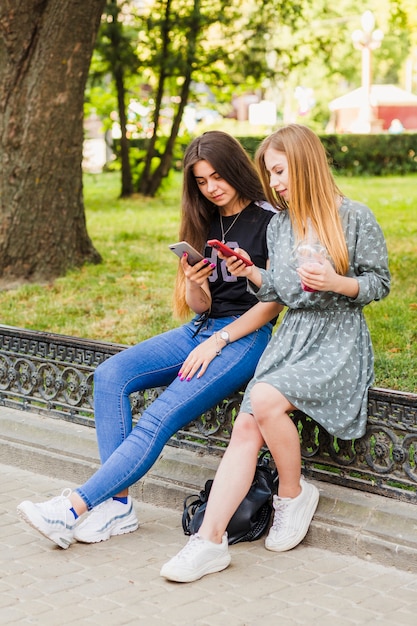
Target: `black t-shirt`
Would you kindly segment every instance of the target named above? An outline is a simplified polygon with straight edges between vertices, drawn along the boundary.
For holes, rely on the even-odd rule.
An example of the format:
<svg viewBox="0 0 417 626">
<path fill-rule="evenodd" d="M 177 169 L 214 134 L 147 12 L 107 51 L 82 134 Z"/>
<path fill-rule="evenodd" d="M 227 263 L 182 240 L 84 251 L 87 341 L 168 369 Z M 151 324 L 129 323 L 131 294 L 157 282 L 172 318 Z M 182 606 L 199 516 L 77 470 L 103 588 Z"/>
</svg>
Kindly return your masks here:
<svg viewBox="0 0 417 626">
<path fill-rule="evenodd" d="M 251 202 L 241 213 L 228 232 L 227 231 L 237 215 L 222 218 L 224 231 L 227 232 L 225 240 L 226 245 L 233 249 L 238 247 L 244 249 L 250 256 L 256 267 L 265 268 L 268 257 L 268 253 L 266 241 L 266 232 L 270 219 L 275 215 L 273 211 L 266 210 Z M 258 298 L 247 291 L 247 279 L 233 276 L 227 271 L 226 262 L 221 260 L 217 255 L 217 251 L 206 245 L 205 256 L 217 265 L 209 279 L 209 283 L 212 299 L 212 304 L 209 317 L 217 318 L 243 314 L 258 302 Z M 218 215 L 211 224 L 208 239 L 222 239 L 220 216 Z"/>
</svg>

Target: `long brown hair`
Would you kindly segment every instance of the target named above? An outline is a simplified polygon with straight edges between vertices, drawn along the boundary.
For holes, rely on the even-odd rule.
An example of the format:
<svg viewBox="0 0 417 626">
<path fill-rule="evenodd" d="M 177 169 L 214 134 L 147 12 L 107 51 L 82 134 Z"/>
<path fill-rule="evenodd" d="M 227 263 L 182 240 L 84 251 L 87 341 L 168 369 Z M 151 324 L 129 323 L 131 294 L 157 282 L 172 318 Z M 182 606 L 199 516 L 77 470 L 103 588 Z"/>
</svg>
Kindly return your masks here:
<svg viewBox="0 0 417 626">
<path fill-rule="evenodd" d="M 220 131 L 208 131 L 192 141 L 188 147 L 184 156 L 183 167 L 182 206 L 179 234 L 180 240 L 185 240 L 198 250 L 203 253 L 211 223 L 218 210 L 217 206 L 210 202 L 201 192 L 196 182 L 193 171 L 194 166 L 198 161 L 206 160 L 222 178 L 236 190 L 240 200 L 245 201 L 265 200 L 263 188 L 255 168 L 247 153 L 239 142 L 227 133 Z M 190 312 L 185 300 L 185 279 L 181 266 L 179 265 L 174 293 L 174 313 L 181 318 L 185 318 Z"/>
<path fill-rule="evenodd" d="M 305 126 L 297 124 L 290 124 L 269 135 L 260 145 L 255 156 L 255 162 L 261 178 L 267 200 L 279 210 L 288 210 L 297 242 L 306 236 L 309 222 L 312 225 L 320 241 L 326 248 L 333 261 L 336 271 L 344 276 L 348 269 L 348 251 L 338 207 L 342 194 L 336 184 L 331 172 L 324 147 L 315 133 Z M 288 203 L 269 186 L 270 175 L 265 166 L 265 153 L 269 148 L 285 154 L 288 162 L 288 168 L 290 200 Z"/>
</svg>

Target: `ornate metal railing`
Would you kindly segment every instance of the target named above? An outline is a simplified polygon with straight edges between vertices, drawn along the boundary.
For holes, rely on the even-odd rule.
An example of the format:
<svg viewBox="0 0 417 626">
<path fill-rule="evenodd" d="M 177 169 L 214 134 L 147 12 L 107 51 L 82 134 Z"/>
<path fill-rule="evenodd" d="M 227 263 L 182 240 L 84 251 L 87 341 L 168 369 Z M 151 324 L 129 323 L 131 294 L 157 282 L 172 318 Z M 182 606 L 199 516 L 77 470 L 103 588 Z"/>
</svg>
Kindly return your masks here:
<svg viewBox="0 0 417 626">
<path fill-rule="evenodd" d="M 296 411 L 294 418 L 300 433 L 305 473 L 314 478 L 417 503 L 417 394 L 373 388 L 369 393 L 368 424 L 365 436 L 355 441 L 343 441 L 330 436 L 306 415 Z M 5 326 L 0 326 L 0 405 L 33 411 L 94 427 L 93 400 L 93 374 L 97 365 L 127 346 Z M 203 415 L 170 439 L 170 445 L 221 455 L 228 442 L 234 419 L 239 409 L 242 392 L 237 392 Z M 135 419 L 139 419 L 143 410 L 163 389 L 152 389 L 141 393 L 133 394 L 131 400 Z"/>
</svg>

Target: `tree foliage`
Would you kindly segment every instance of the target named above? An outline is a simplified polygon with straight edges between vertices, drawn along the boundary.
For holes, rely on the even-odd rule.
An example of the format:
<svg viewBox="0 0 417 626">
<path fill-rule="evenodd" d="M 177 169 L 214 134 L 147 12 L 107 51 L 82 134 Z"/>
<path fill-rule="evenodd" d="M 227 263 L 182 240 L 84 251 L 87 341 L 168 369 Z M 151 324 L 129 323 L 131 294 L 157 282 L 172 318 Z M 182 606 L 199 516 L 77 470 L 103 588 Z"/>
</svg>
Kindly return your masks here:
<svg viewBox="0 0 417 626">
<path fill-rule="evenodd" d="M 142 9 L 135 36 L 137 65 L 130 60 L 126 67 L 135 68 L 142 83 L 146 83 L 151 91 L 152 119 L 143 143 L 145 147 L 136 176 L 136 188 L 145 195 L 154 195 L 172 166 L 177 138 L 183 131 L 182 121 L 186 105 L 210 94 L 220 109 L 230 105 L 232 98 L 242 93 L 271 94 L 282 110 L 291 109 L 296 85 L 310 85 L 318 102 L 312 117 L 322 128 L 328 115 L 325 103 L 342 92 L 357 86 L 360 79 L 360 56 L 353 48 L 351 38 L 352 29 L 359 27 L 363 4 L 360 0 L 341 0 L 336 5 L 328 0 L 230 0 L 156 0 L 148 4 L 148 13 Z M 383 48 L 375 53 L 375 77 L 378 82 L 395 82 L 408 49 L 407 28 L 408 9 L 405 5 L 410 0 L 383 0 L 383 11 L 379 5 L 378 18 L 386 34 Z M 131 13 L 135 8 L 129 3 Z M 205 85 L 205 91 L 197 88 Z"/>
<path fill-rule="evenodd" d="M 146 2 L 123 0 L 72 0 L 70 7 L 62 0 L 1 0 L 0 15 L 0 286 L 28 280 L 49 280 L 64 273 L 70 267 L 101 260 L 86 231 L 82 192 L 83 96 L 88 69 L 101 15 L 101 27 L 88 94 L 97 93 L 97 78 L 108 109 L 116 107 L 121 122 L 123 171 L 122 195 L 129 195 L 134 188 L 153 196 L 174 162 L 176 140 L 185 132 L 182 122 L 186 104 L 213 98 L 217 108 L 226 108 L 236 94 L 255 90 L 260 96 L 271 92 L 281 111 L 285 109 L 285 100 L 298 84 L 311 86 L 317 103 L 305 122 L 325 125 L 327 101 L 360 84 L 360 53 L 352 48 L 351 33 L 358 26 L 364 9 L 362 0 L 293 0 L 154 0 Z M 373 10 L 385 35 L 382 47 L 373 54 L 374 82 L 400 82 L 404 76 L 405 58 L 417 63 L 416 9 L 414 0 L 369 0 L 366 8 Z M 147 106 L 152 107 L 152 120 L 143 132 L 145 151 L 134 182 L 129 170 L 126 103 L 131 99 L 145 99 Z M 113 97 L 108 76 L 115 86 Z"/>
<path fill-rule="evenodd" d="M 193 90 L 194 86 L 205 85 L 219 104 L 230 101 L 232 96 L 248 90 L 258 90 L 265 77 L 287 76 L 293 68 L 307 64 L 311 54 L 311 47 L 302 35 L 294 42 L 298 32 L 304 30 L 309 19 L 308 10 L 312 0 L 299 0 L 295 2 L 271 0 L 224 1 L 220 0 L 156 0 L 140 26 L 137 51 L 142 80 L 146 80 L 153 90 L 153 110 L 151 128 L 141 169 L 138 190 L 145 195 L 154 195 L 172 165 L 175 143 L 179 133 L 185 108 L 191 97 L 198 98 Z M 171 117 L 168 121 L 163 113 L 169 109 Z M 271 53 L 279 61 L 271 64 Z"/>
</svg>

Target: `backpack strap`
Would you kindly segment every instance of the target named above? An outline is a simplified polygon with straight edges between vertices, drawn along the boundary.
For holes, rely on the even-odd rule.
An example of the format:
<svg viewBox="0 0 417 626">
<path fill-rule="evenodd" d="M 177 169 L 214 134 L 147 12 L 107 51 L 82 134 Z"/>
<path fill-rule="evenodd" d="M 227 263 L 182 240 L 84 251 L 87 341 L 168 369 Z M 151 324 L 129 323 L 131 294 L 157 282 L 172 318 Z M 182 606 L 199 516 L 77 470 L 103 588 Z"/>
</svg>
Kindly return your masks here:
<svg viewBox="0 0 417 626">
<path fill-rule="evenodd" d="M 190 527 L 191 521 L 197 510 L 201 506 L 207 502 L 213 481 L 211 480 L 207 480 L 204 488 L 199 494 L 195 494 L 188 496 L 184 499 L 182 519 L 182 524 L 183 530 L 185 535 L 191 535 Z"/>
</svg>

